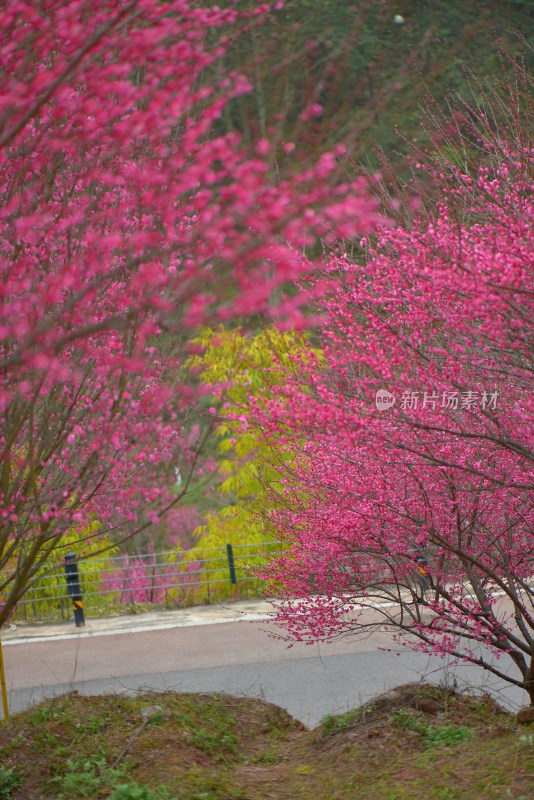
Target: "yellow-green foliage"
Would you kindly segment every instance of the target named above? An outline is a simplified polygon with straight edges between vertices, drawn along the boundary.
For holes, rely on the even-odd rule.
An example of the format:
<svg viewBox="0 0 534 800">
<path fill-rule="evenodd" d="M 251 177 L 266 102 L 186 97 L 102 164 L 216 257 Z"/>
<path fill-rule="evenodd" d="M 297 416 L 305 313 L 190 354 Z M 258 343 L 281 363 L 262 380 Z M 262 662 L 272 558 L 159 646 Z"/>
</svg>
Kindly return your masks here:
<svg viewBox="0 0 534 800">
<path fill-rule="evenodd" d="M 248 413 L 251 396 L 261 405 L 262 397 L 276 397 L 278 387 L 283 386 L 289 376 L 296 373 L 302 360 L 309 357 L 306 335 L 269 328 L 253 336 L 246 336 L 241 331 L 204 330 L 195 342 L 203 351 L 191 361 L 198 370 L 202 383 L 228 386 L 219 414 L 221 421 L 217 427 L 218 449 L 220 454 L 219 469 L 224 478 L 217 489 L 231 502 L 222 509 L 207 516 L 206 524 L 196 530 L 199 542 L 187 555 L 192 559 L 210 558 L 209 548 L 224 548 L 228 542 L 235 546 L 237 557 L 247 560 L 247 546 L 272 542 L 275 537 L 269 522 L 268 512 L 283 500 L 277 490 L 280 486 L 280 466 L 292 465 L 293 454 L 252 423 Z M 227 566 L 222 559 L 219 571 L 214 561 L 212 577 L 227 577 Z M 249 421 L 247 427 L 234 418 L 244 412 Z M 238 572 L 238 578 L 245 577 L 247 569 L 246 563 Z M 258 565 L 259 559 L 255 556 L 250 566 Z"/>
</svg>

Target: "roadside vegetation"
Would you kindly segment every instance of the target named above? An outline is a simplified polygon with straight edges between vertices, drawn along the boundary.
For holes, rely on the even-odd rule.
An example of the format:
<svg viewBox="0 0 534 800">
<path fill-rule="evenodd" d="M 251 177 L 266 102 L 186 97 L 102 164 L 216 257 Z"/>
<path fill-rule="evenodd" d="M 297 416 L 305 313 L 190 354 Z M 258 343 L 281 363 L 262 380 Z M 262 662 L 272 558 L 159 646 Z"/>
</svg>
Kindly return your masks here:
<svg viewBox="0 0 534 800">
<path fill-rule="evenodd" d="M 406 800 L 424 797 L 430 800 L 523 800 L 532 797 L 534 766 L 534 726 L 520 724 L 487 697 L 470 697 L 448 689 L 422 684 L 408 684 L 378 697 L 358 709 L 326 718 L 311 731 L 280 709 L 263 701 L 214 695 L 164 693 L 137 697 L 112 696 L 86 698 L 75 693 L 44 702 L 0 724 L 0 800 L 69 800 L 105 798 L 112 800 L 258 800 L 262 798 L 332 800 Z"/>
<path fill-rule="evenodd" d="M 228 369 L 229 343 L 236 329 L 260 338 L 270 323 L 283 322 L 285 337 L 298 336 L 310 321 L 309 299 L 296 302 L 294 282 L 323 266 L 335 240 L 354 253 L 361 234 L 371 233 L 382 218 L 357 176 L 381 169 L 382 196 L 395 195 L 388 211 L 398 210 L 397 190 L 418 195 L 407 156 L 451 147 L 449 126 L 434 131 L 432 123 L 450 112 L 452 92 L 479 107 L 485 76 L 503 76 L 514 59 L 527 72 L 531 64 L 532 0 L 372 0 L 295 0 L 257 5 L 250 0 L 192 3 L 190 16 L 165 4 L 166 31 L 160 29 L 159 2 L 101 4 L 106 21 L 97 40 L 88 46 L 97 15 L 86 14 L 84 1 L 35 6 L 32 0 L 8 0 L 2 20 L 14 43 L 3 51 L 1 73 L 6 99 L 2 112 L 3 186 L 6 319 L 1 334 L 7 360 L 1 399 L 5 438 L 0 499 L 4 514 L 0 539 L 0 623 L 30 614 L 44 619 L 63 582 L 61 570 L 65 547 L 85 558 L 110 544 L 134 566 L 136 584 L 119 570 L 110 582 L 131 595 L 120 604 L 141 607 L 199 602 L 197 591 L 155 592 L 151 554 L 164 550 L 204 552 L 212 543 L 269 541 L 275 538 L 261 516 L 273 453 L 250 433 L 213 436 L 218 420 L 230 431 L 230 415 L 210 413 L 216 405 L 203 378 L 182 371 L 204 326 L 224 326 L 227 348 L 213 348 L 217 366 Z M 264 377 L 253 369 L 246 393 L 256 400 Z M 40 590 L 31 609 L 16 607 L 31 586 Z M 79 284 L 92 300 L 82 308 L 73 292 Z M 60 55 L 77 49 L 81 60 L 63 64 Z M 172 160 L 150 162 L 160 149 Z M 59 566 L 51 591 L 47 573 Z M 115 188 L 126 186 L 119 209 Z M 171 209 L 168 199 L 170 185 L 178 203 Z M 20 175 L 34 174 L 30 189 Z M 267 227 L 258 228 L 258 206 Z M 51 151 L 70 155 L 50 161 Z M 135 66 L 152 63 L 153 74 Z M 181 273 L 184 252 L 192 256 Z M 134 559 L 147 556 L 146 569 Z M 295 338 L 287 355 L 300 348 Z M 53 613 L 65 613 L 56 601 Z M 195 569 L 188 560 L 188 580 Z"/>
</svg>

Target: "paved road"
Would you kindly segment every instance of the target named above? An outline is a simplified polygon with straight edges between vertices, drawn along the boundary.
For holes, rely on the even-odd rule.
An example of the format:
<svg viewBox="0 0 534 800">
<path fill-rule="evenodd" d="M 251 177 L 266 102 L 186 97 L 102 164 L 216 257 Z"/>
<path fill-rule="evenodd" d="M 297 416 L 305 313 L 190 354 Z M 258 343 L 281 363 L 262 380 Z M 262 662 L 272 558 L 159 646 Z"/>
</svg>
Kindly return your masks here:
<svg viewBox="0 0 534 800">
<path fill-rule="evenodd" d="M 295 717 L 311 727 L 327 713 L 340 713 L 393 686 L 424 677 L 434 682 L 456 679 L 462 685 L 483 686 L 501 697 L 501 701 L 515 709 L 526 702 L 526 698 L 520 690 L 515 690 L 471 667 L 449 669 L 443 661 L 402 650 L 399 654 L 388 632 L 382 631 L 363 641 L 343 639 L 328 645 L 296 645 L 290 649 L 282 642 L 268 636 L 266 623 L 228 620 L 222 624 L 194 624 L 194 620 L 185 626 L 146 630 L 118 633 L 108 630 L 106 635 L 78 635 L 69 628 L 67 637 L 40 637 L 36 640 L 13 639 L 4 643 L 4 658 L 12 713 L 44 697 L 75 689 L 86 694 L 110 692 L 131 693 L 141 689 L 220 692 L 263 698 L 285 708 Z M 379 648 L 394 648 L 390 653 Z"/>
</svg>

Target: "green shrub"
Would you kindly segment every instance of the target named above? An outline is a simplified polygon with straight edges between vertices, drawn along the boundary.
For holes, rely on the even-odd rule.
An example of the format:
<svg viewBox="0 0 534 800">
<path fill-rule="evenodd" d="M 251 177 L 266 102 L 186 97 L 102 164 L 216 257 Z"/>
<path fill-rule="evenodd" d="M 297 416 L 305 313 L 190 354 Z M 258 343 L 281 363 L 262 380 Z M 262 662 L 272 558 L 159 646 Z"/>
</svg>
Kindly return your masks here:
<svg viewBox="0 0 534 800">
<path fill-rule="evenodd" d="M 416 713 L 410 710 L 401 708 L 394 712 L 393 719 L 396 725 L 402 729 L 412 731 L 420 735 L 422 742 L 424 748 L 428 750 L 438 747 L 450 747 L 472 739 L 474 734 L 471 729 L 465 726 L 461 727 L 452 725 L 433 727 Z"/>
<path fill-rule="evenodd" d="M 12 769 L 0 766 L 0 800 L 9 800 L 12 791 L 20 786 L 22 782 L 22 778 Z"/>
<path fill-rule="evenodd" d="M 129 783 L 116 786 L 111 795 L 109 795 L 109 800 L 156 800 L 156 796 L 146 787 L 136 783 Z"/>
<path fill-rule="evenodd" d="M 472 739 L 474 734 L 469 727 L 460 727 L 453 725 L 448 725 L 435 728 L 430 727 L 425 733 L 423 737 L 423 746 L 427 749 L 431 749 L 437 747 L 450 747 Z"/>
<path fill-rule="evenodd" d="M 349 727 L 359 719 L 362 715 L 362 709 L 358 708 L 347 711 L 340 715 L 336 715 L 330 714 L 321 719 L 320 723 L 321 727 L 321 736 L 325 737 L 339 732 Z M 372 708 L 365 709 L 368 713 L 372 711 Z"/>
<path fill-rule="evenodd" d="M 103 759 L 93 760 L 67 760 L 67 772 L 63 775 L 53 779 L 53 784 L 59 784 L 58 800 L 80 800 L 97 797 L 101 790 L 116 786 L 119 781 L 124 778 L 124 769 L 111 769 L 107 767 L 106 763 Z"/>
</svg>

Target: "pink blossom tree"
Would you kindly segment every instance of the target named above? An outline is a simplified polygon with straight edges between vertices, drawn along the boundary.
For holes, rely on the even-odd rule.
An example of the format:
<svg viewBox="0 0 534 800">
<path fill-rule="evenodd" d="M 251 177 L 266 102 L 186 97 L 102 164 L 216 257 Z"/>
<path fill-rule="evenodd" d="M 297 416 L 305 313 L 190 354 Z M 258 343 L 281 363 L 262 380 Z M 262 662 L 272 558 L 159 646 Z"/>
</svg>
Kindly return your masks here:
<svg viewBox="0 0 534 800">
<path fill-rule="evenodd" d="M 254 154 L 244 151 L 236 135 L 216 136 L 212 127 L 229 100 L 249 87 L 239 74 L 222 75 L 218 84 L 207 84 L 205 70 L 220 57 L 230 38 L 221 35 L 211 50 L 205 34 L 215 28 L 237 35 L 240 24 L 260 24 L 269 10 L 268 3 L 247 10 L 211 8 L 181 0 L 80 0 L 56 1 L 7 0 L 0 10 L 0 88 L 0 260 L 2 305 L 0 312 L 1 519 L 0 540 L 0 627 L 66 531 L 98 520 L 106 530 L 119 528 L 124 522 L 147 524 L 180 500 L 169 492 L 175 465 L 190 476 L 197 454 L 183 438 L 183 423 L 193 396 L 180 373 L 181 349 L 191 329 L 205 321 L 265 311 L 278 320 L 301 321 L 300 301 L 290 296 L 275 304 L 285 282 L 315 267 L 301 252 L 319 236 L 327 240 L 372 230 L 377 218 L 376 207 L 365 195 L 363 183 L 334 183 L 342 150 L 323 156 L 313 168 L 275 185 L 268 180 L 269 142 L 261 140 Z"/>
<path fill-rule="evenodd" d="M 289 382 L 282 396 L 269 403 L 265 414 L 257 403 L 251 415 L 271 437 L 276 434 L 289 450 L 300 453 L 287 476 L 286 508 L 276 514 L 278 528 L 288 547 L 283 557 L 272 559 L 267 575 L 280 597 L 278 620 L 291 638 L 312 642 L 346 634 L 366 634 L 383 624 L 392 625 L 399 640 L 411 648 L 474 664 L 525 690 L 534 704 L 534 421 L 532 175 L 534 152 L 527 139 L 506 141 L 496 134 L 473 140 L 486 156 L 469 174 L 443 162 L 434 174 L 441 191 L 435 212 L 418 214 L 411 225 L 384 231 L 372 246 L 363 242 L 360 260 L 341 254 L 329 262 L 330 292 L 320 307 L 327 318 L 319 336 L 323 357 L 302 359 L 300 379 Z M 497 659 L 508 653 L 517 671 L 507 671 Z"/>
</svg>

